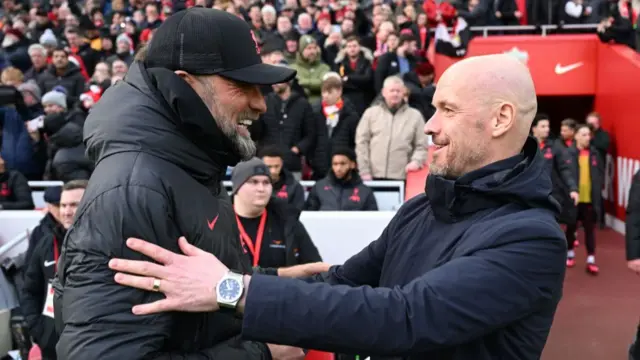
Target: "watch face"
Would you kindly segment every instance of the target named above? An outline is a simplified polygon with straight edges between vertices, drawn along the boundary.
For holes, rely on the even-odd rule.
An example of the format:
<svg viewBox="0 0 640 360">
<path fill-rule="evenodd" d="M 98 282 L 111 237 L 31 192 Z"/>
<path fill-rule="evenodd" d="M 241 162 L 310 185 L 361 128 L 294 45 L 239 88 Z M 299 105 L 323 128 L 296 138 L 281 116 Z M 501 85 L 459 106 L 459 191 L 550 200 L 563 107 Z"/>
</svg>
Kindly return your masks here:
<svg viewBox="0 0 640 360">
<path fill-rule="evenodd" d="M 241 285 L 237 280 L 228 278 L 223 280 L 219 285 L 218 291 L 219 295 L 218 302 L 233 302 L 237 300 L 241 295 Z"/>
</svg>

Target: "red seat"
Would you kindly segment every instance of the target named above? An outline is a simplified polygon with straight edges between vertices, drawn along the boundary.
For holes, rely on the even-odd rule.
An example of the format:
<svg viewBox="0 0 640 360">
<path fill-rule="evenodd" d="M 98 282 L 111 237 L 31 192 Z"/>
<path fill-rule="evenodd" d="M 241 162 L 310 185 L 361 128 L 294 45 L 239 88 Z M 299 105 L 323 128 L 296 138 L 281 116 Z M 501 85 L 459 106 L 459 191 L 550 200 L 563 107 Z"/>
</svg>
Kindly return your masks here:
<svg viewBox="0 0 640 360">
<path fill-rule="evenodd" d="M 322 352 L 320 351 L 310 350 L 307 354 L 305 358 L 305 360 L 334 360 L 335 358 L 333 353 Z"/>
</svg>

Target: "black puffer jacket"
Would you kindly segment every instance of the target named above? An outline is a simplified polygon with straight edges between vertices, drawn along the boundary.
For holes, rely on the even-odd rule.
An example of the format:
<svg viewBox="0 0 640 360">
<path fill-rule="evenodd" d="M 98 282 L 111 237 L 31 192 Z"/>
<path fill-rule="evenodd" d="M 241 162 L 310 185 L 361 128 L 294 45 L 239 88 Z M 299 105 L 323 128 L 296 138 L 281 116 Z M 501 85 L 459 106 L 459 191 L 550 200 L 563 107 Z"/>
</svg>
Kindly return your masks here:
<svg viewBox="0 0 640 360">
<path fill-rule="evenodd" d="M 60 180 L 64 182 L 80 179 L 88 180 L 93 170 L 93 164 L 85 155 L 85 146 L 83 143 L 82 135 L 85 116 L 80 110 L 73 110 L 72 111 L 58 114 L 51 114 L 44 117 L 44 132 L 49 136 L 48 147 L 48 161 L 45 171 L 45 178 L 52 180 Z"/>
<path fill-rule="evenodd" d="M 96 163 L 96 168 L 64 243 L 58 269 L 55 302 L 57 325 L 62 328 L 57 348 L 58 357 L 65 360 L 180 359 L 271 359 L 265 344 L 240 340 L 241 320 L 228 313 L 164 313 L 147 316 L 137 316 L 131 313 L 131 305 L 150 302 L 163 298 L 161 293 L 142 291 L 116 284 L 107 263 L 112 258 L 142 259 L 141 255 L 128 249 L 124 243 L 127 238 L 135 237 L 151 241 L 173 252 L 180 252 L 177 239 L 183 235 L 196 246 L 215 255 L 229 268 L 246 273 L 252 271 L 248 259 L 242 252 L 233 209 L 228 196 L 219 186 L 227 166 L 236 164 L 239 159 L 230 140 L 218 129 L 208 109 L 189 85 L 168 69 L 147 69 L 135 62 L 124 80 L 110 87 L 92 110 L 85 124 L 84 134 L 88 154 Z"/>
</svg>

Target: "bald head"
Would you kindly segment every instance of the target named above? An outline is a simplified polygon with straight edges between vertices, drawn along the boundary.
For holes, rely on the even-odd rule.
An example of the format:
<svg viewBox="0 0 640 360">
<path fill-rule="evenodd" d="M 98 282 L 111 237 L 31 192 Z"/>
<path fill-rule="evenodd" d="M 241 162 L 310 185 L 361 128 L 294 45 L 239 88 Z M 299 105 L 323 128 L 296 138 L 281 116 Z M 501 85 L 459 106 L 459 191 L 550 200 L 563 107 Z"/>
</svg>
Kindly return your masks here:
<svg viewBox="0 0 640 360">
<path fill-rule="evenodd" d="M 452 76 L 457 83 L 459 79 L 466 79 L 462 83 L 462 90 L 470 95 L 481 106 L 499 106 L 504 103 L 514 107 L 515 119 L 518 129 L 525 134 L 520 136 L 523 143 L 530 128 L 537 110 L 537 99 L 534 84 L 528 69 L 522 62 L 511 56 L 503 54 L 470 57 L 452 65 L 441 78 Z"/>
<path fill-rule="evenodd" d="M 526 66 L 516 59 L 507 55 L 488 55 L 468 58 L 456 63 L 447 69 L 438 82 L 433 100 L 437 111 L 425 127 L 425 131 L 433 136 L 434 143 L 438 145 L 446 145 L 446 158 L 438 155 L 431 167 L 445 175 L 455 177 L 491 163 L 514 155 L 521 151 L 527 137 L 537 109 L 537 101 L 533 81 Z"/>
</svg>

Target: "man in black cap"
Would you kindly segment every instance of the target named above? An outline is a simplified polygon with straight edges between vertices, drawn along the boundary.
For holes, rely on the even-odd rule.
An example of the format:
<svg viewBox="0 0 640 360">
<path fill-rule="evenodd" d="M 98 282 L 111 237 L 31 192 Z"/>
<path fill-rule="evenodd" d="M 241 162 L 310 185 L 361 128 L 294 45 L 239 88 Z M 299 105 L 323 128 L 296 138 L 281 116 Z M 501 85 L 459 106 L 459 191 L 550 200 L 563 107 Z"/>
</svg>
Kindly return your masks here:
<svg viewBox="0 0 640 360">
<path fill-rule="evenodd" d="M 262 64 L 258 45 L 247 24 L 235 15 L 213 9 L 193 8 L 173 14 L 157 29 L 142 61 L 134 62 L 124 79 L 108 89 L 87 118 L 84 128 L 84 139 L 88 154 L 97 167 L 63 246 L 56 285 L 55 317 L 61 333 L 57 348 L 58 358 L 68 360 L 94 358 L 103 360 L 118 359 L 279 359 L 286 351 L 302 353 L 300 349 L 280 347 L 240 340 L 241 322 L 233 313 L 207 314 L 190 314 L 177 312 L 138 318 L 130 310 L 131 304 L 162 299 L 161 283 L 156 284 L 155 292 L 135 290 L 116 284 L 107 263 L 112 256 L 141 259 L 136 253 L 127 250 L 124 239 L 134 236 L 150 239 L 164 248 L 177 251 L 177 238 L 185 235 L 196 246 L 217 256 L 228 266 L 244 273 L 252 272 L 251 266 L 241 249 L 232 204 L 220 184 L 227 167 L 254 156 L 255 147 L 247 128 L 266 108 L 259 86 L 289 81 L 296 75 L 294 70 Z"/>
</svg>

